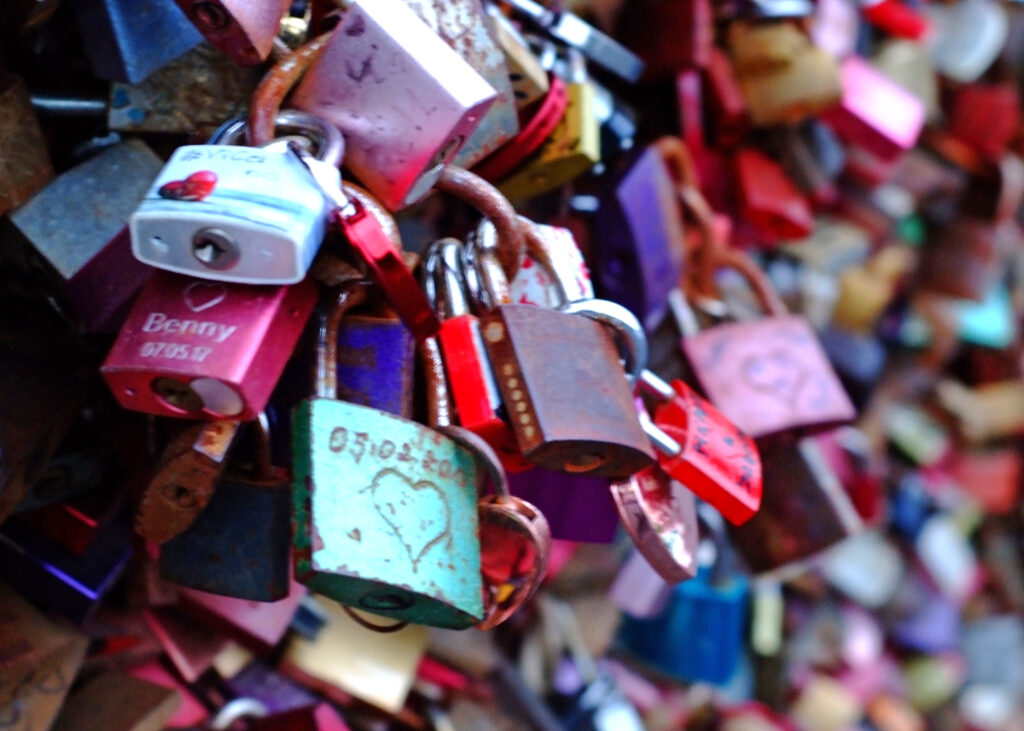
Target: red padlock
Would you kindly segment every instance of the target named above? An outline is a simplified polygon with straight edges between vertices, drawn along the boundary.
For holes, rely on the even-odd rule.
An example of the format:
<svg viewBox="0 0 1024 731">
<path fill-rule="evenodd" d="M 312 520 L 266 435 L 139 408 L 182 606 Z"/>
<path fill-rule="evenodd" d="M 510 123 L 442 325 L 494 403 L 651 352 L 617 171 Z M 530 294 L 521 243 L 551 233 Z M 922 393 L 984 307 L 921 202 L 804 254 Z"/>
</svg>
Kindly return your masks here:
<svg viewBox="0 0 1024 731">
<path fill-rule="evenodd" d="M 641 380 L 646 390 L 661 401 L 655 409 L 653 423 L 677 443 L 678 449 L 659 449 L 658 459 L 661 467 L 668 475 L 714 507 L 731 523 L 739 525 L 750 519 L 759 509 L 762 493 L 761 463 L 757 448 L 752 439 L 737 428 L 729 419 L 682 381 L 676 380 L 669 386 L 645 372 Z"/>
<path fill-rule="evenodd" d="M 771 245 L 783 240 L 804 239 L 812 233 L 814 228 L 813 214 L 807 201 L 778 164 L 758 150 L 747 147 L 736 151 L 732 157 L 741 218 L 754 226 L 761 241 Z"/>
</svg>

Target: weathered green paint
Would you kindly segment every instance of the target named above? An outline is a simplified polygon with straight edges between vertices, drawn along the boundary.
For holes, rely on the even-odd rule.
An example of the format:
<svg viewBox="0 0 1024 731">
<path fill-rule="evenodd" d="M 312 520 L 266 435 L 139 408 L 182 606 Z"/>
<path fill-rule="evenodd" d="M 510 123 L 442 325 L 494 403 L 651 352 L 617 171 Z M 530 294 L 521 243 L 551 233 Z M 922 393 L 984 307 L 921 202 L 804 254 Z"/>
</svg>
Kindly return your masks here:
<svg viewBox="0 0 1024 731">
<path fill-rule="evenodd" d="M 310 588 L 344 604 L 419 624 L 456 628 L 474 625 L 483 615 L 475 462 L 473 455 L 437 431 L 379 410 L 330 399 L 314 399 L 300 404 L 293 416 L 294 489 L 293 494 L 294 539 L 297 577 Z"/>
</svg>

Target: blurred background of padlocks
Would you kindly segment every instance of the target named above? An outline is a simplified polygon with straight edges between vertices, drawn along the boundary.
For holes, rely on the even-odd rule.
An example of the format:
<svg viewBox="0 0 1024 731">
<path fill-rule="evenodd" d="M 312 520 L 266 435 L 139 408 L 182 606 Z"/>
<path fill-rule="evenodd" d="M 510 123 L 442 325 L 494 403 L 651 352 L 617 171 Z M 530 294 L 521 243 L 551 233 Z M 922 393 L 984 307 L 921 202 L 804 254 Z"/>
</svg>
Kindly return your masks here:
<svg viewBox="0 0 1024 731">
<path fill-rule="evenodd" d="M 0 729 L 86 731 L 178 729 L 490 731 L 1024 731 L 1024 233 L 1023 2 L 984 0 L 0 0 Z"/>
</svg>

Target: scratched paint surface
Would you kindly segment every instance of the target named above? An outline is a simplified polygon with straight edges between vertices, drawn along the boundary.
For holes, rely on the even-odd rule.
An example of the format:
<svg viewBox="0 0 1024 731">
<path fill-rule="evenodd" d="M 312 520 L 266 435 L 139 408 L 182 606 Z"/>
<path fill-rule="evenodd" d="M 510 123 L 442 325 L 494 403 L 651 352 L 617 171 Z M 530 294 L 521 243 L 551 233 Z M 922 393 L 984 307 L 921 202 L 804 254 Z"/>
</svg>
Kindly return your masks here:
<svg viewBox="0 0 1024 731">
<path fill-rule="evenodd" d="M 483 615 L 476 501 L 476 466 L 471 454 L 437 432 L 376 409 L 338 401 L 316 399 L 301 405 L 295 414 L 295 485 L 294 507 L 298 577 L 314 589 L 346 604 L 417 623 L 457 627 L 470 625 Z"/>
</svg>

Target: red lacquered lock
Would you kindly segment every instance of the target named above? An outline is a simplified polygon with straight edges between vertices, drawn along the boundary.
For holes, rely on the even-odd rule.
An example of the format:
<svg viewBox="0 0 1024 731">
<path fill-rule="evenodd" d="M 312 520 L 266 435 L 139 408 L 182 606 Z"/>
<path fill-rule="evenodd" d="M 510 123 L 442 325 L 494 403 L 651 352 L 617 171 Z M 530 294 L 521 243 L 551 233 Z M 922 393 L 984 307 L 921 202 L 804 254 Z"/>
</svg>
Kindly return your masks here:
<svg viewBox="0 0 1024 731">
<path fill-rule="evenodd" d="M 288 286 L 256 286 L 216 282 L 157 271 L 145 285 L 100 371 L 117 399 L 126 408 L 159 415 L 186 418 L 247 420 L 254 419 L 265 407 L 315 305 L 318 290 L 311 280 Z"/>
<path fill-rule="evenodd" d="M 710 128 L 714 131 L 714 144 L 718 147 L 725 147 L 733 145 L 743 138 L 750 126 L 749 112 L 740 88 L 731 62 L 725 52 L 717 48 L 713 48 L 704 71 L 706 99 L 713 122 Z"/>
<path fill-rule="evenodd" d="M 746 278 L 770 317 L 744 322 L 726 323 L 698 333 L 686 323 L 694 323 L 692 312 L 687 314 L 685 300 L 675 296 L 671 302 L 684 333 L 682 348 L 706 396 L 725 416 L 744 432 L 756 438 L 792 431 L 819 430 L 851 420 L 856 412 L 808 322 L 801 315 L 787 315 L 785 306 L 763 273 L 746 255 L 734 250 L 715 248 L 710 258 L 712 268 L 734 268 Z"/>
<path fill-rule="evenodd" d="M 988 160 L 996 160 L 1004 154 L 1009 144 L 1018 132 L 1021 122 L 1021 98 L 1016 86 L 1011 83 L 986 84 L 976 83 L 962 86 L 954 93 L 949 114 L 949 130 L 954 137 L 965 143 Z"/>
<path fill-rule="evenodd" d="M 657 393 L 662 402 L 655 408 L 653 423 L 678 444 L 678 454 L 672 455 L 659 449 L 658 459 L 661 468 L 672 478 L 717 509 L 731 523 L 738 525 L 751 518 L 759 509 L 762 493 L 761 464 L 757 448 L 751 438 L 739 430 L 729 419 L 682 381 L 672 381 L 670 389 L 665 388 L 666 384 L 658 384 Z M 644 383 L 650 386 L 649 375 L 645 374 Z"/>
<path fill-rule="evenodd" d="M 735 152 L 732 158 L 742 220 L 752 223 L 764 243 L 775 243 L 783 240 L 804 239 L 812 233 L 814 228 L 813 214 L 807 201 L 786 175 L 781 166 L 759 151 L 752 148 L 743 148 Z"/>
</svg>

